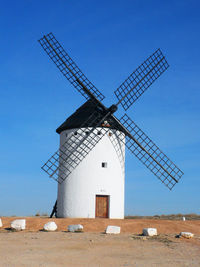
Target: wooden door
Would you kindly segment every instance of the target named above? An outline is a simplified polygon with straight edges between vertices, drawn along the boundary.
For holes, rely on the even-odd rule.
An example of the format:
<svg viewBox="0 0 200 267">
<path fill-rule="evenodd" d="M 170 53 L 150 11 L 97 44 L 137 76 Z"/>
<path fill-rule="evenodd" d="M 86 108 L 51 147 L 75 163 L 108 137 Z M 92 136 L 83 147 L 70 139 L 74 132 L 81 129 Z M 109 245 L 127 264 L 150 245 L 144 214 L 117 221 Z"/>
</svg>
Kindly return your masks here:
<svg viewBox="0 0 200 267">
<path fill-rule="evenodd" d="M 95 216 L 101 218 L 108 218 L 109 208 L 109 196 L 101 195 L 96 195 L 96 212 Z"/>
</svg>

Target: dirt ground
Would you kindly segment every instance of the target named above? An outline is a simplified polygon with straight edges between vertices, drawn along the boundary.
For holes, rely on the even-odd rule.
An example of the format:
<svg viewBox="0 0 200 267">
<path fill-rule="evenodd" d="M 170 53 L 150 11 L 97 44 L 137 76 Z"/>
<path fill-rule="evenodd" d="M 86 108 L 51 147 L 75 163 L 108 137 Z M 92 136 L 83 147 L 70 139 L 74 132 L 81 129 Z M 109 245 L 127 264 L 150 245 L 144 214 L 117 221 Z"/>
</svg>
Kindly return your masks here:
<svg viewBox="0 0 200 267">
<path fill-rule="evenodd" d="M 130 219 L 122 220 L 100 219 L 54 219 L 32 217 L 26 218 L 27 223 L 26 230 L 19 232 L 13 232 L 9 230 L 10 222 L 18 217 L 2 217 L 3 226 L 0 230 L 0 266 L 12 267 L 31 266 L 37 267 L 42 266 L 46 267 L 53 266 L 87 266 L 91 267 L 124 266 L 144 267 L 159 266 L 173 266 L 178 267 L 189 266 L 200 266 L 200 221 L 176 221 L 152 219 L 139 219 L 134 220 Z M 157 237 L 145 238 L 140 235 L 144 227 L 156 227 L 159 235 Z M 104 231 L 107 225 L 115 225 L 121 227 L 121 234 L 117 235 L 105 235 Z M 54 220 L 59 228 L 56 232 L 46 232 L 42 231 L 44 223 Z M 84 226 L 84 233 L 67 233 L 67 227 L 70 224 L 77 224 L 79 223 Z M 190 239 L 178 238 L 174 237 L 182 231 L 189 231 L 195 234 L 194 238 Z"/>
</svg>

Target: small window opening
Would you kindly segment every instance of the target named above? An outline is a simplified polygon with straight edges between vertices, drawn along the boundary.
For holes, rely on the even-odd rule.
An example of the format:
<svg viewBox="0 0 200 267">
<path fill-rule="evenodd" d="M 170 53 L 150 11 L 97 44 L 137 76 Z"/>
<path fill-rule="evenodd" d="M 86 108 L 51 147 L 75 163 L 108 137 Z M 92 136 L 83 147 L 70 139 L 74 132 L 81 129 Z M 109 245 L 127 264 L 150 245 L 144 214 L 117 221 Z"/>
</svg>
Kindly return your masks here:
<svg viewBox="0 0 200 267">
<path fill-rule="evenodd" d="M 101 132 L 99 130 L 97 134 L 100 135 L 101 135 Z"/>
<path fill-rule="evenodd" d="M 112 135 L 112 133 L 110 131 L 108 135 L 109 135 L 110 138 Z"/>
<path fill-rule="evenodd" d="M 77 130 L 75 133 L 74 131 L 74 135 L 77 135 L 78 134 Z"/>
<path fill-rule="evenodd" d="M 87 136 L 89 133 L 89 131 L 84 132 L 86 133 Z"/>
<path fill-rule="evenodd" d="M 102 168 L 107 168 L 107 162 L 102 162 Z"/>
<path fill-rule="evenodd" d="M 65 136 L 68 137 L 68 134 L 66 132 Z"/>
</svg>

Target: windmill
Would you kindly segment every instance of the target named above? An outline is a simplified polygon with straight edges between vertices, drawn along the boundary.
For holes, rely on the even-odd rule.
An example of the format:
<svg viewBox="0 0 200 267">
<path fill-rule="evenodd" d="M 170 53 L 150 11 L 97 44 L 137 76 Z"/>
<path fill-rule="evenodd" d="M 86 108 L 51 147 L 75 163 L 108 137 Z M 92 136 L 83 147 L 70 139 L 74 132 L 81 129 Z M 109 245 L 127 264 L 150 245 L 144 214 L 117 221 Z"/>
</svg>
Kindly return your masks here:
<svg viewBox="0 0 200 267">
<path fill-rule="evenodd" d="M 40 38 L 39 42 L 45 51 L 60 71 L 82 95 L 86 98 L 86 102 L 73 114 L 56 130 L 60 135 L 60 147 L 42 167 L 47 174 L 58 182 L 58 195 L 51 216 L 55 213 L 57 217 L 87 217 L 92 218 L 97 217 L 120 218 L 124 218 L 124 181 L 125 147 L 141 161 L 167 188 L 171 190 L 184 174 L 133 121 L 126 113 L 119 120 L 114 114 L 121 105 L 126 111 L 169 66 L 160 49 L 157 50 L 140 65 L 114 92 L 117 98 L 117 103 L 112 105 L 108 109 L 102 102 L 104 96 L 86 77 L 56 39 L 52 32 Z"/>
</svg>

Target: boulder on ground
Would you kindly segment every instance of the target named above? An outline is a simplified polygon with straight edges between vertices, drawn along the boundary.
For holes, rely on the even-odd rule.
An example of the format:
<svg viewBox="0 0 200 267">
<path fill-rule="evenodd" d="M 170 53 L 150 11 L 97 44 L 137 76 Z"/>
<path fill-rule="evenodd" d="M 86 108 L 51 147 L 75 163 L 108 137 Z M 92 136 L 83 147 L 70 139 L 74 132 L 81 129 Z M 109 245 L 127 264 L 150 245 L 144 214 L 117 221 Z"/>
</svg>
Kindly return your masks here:
<svg viewBox="0 0 200 267">
<path fill-rule="evenodd" d="M 106 234 L 120 234 L 120 227 L 118 226 L 107 226 L 106 230 Z"/>
<path fill-rule="evenodd" d="M 26 220 L 24 219 L 18 219 L 16 220 L 15 220 L 11 222 L 11 229 L 18 230 L 16 231 L 25 230 L 26 226 Z"/>
<path fill-rule="evenodd" d="M 71 232 L 82 232 L 83 230 L 83 226 L 79 224 L 75 225 L 69 225 L 68 227 L 68 231 Z"/>
<path fill-rule="evenodd" d="M 144 228 L 143 231 L 143 235 L 146 236 L 156 236 L 157 234 L 157 229 L 155 228 Z"/>
<path fill-rule="evenodd" d="M 46 223 L 43 228 L 45 231 L 53 231 L 57 230 L 57 226 L 55 222 L 51 221 L 51 222 Z"/>
<path fill-rule="evenodd" d="M 0 219 L 0 227 L 2 227 L 3 226 L 1 218 Z"/>
<path fill-rule="evenodd" d="M 179 236 L 182 237 L 190 239 L 190 238 L 194 237 L 194 234 L 189 232 L 181 232 Z"/>
</svg>

